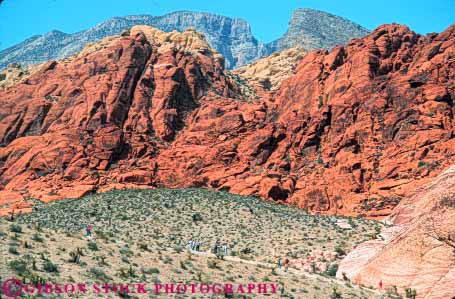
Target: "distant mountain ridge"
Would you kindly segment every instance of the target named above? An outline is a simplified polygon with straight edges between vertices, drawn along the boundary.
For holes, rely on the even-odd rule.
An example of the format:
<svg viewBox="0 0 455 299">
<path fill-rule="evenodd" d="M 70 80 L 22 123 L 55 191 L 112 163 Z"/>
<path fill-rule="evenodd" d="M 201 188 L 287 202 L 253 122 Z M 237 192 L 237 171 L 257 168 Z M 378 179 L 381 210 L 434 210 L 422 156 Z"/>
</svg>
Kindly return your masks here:
<svg viewBox="0 0 455 299">
<path fill-rule="evenodd" d="M 253 35 L 249 23 L 242 19 L 227 17 L 215 14 L 185 11 L 178 11 L 161 16 L 139 15 L 112 18 L 93 27 L 73 34 L 69 34 L 56 30 L 51 31 L 43 35 L 35 35 L 18 44 L 0 52 L 0 69 L 4 68 L 11 63 L 16 62 L 23 64 L 29 64 L 64 58 L 80 51 L 87 43 L 97 41 L 107 36 L 120 34 L 124 30 L 136 25 L 145 25 L 152 26 L 164 31 L 182 31 L 191 27 L 205 35 L 210 45 L 226 58 L 226 67 L 230 69 L 247 64 L 272 53 L 294 47 L 299 47 L 308 51 L 317 48 L 330 48 L 337 44 L 345 44 L 350 38 L 363 36 L 369 32 L 359 25 L 345 19 L 323 12 L 307 9 L 298 9 L 293 14 L 288 32 L 281 38 L 269 44 L 265 44 L 257 40 Z"/>
<path fill-rule="evenodd" d="M 350 39 L 354 37 L 362 37 L 368 34 L 369 30 L 347 19 L 321 11 L 310 9 L 296 9 L 293 14 L 289 23 L 288 30 L 282 37 L 266 45 L 270 53 L 286 50 L 295 47 L 302 48 L 306 50 L 311 50 L 319 48 L 332 48 L 337 45 L 344 45 Z"/>
</svg>

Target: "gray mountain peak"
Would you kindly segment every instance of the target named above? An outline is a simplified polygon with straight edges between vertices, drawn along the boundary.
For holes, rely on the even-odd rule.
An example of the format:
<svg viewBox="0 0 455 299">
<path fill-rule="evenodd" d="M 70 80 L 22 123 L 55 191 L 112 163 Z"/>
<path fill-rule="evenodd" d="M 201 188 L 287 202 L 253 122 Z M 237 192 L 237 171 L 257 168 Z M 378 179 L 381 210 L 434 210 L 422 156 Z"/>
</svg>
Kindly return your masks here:
<svg viewBox="0 0 455 299">
<path fill-rule="evenodd" d="M 268 52 L 280 51 L 294 47 L 298 47 L 307 50 L 312 50 L 320 48 L 331 48 L 337 45 L 345 45 L 351 38 L 362 37 L 368 34 L 369 30 L 349 20 L 326 12 L 310 9 L 298 9 L 293 12 L 288 29 L 284 36 L 268 44 Z"/>
</svg>

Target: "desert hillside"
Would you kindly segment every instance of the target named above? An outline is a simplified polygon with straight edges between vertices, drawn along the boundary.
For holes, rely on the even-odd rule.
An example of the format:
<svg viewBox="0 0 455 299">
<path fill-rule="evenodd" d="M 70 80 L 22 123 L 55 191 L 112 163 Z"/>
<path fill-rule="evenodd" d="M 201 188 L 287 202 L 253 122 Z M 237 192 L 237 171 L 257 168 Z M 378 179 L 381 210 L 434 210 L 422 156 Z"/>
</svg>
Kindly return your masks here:
<svg viewBox="0 0 455 299">
<path fill-rule="evenodd" d="M 54 30 L 0 51 L 0 264 L 0 299 L 11 295 L 8 283 L 28 283 L 39 288 L 43 282 L 72 283 L 111 283 L 112 298 L 138 298 L 142 297 L 116 289 L 113 285 L 142 282 L 152 287 L 162 283 L 211 285 L 228 283 L 271 286 L 265 297 L 297 299 L 455 299 L 455 24 L 441 31 L 451 16 L 439 6 L 427 14 L 437 18 L 410 22 L 420 32 L 434 28 L 441 32 L 422 35 L 401 24 L 384 24 L 371 31 L 342 17 L 312 9 L 299 9 L 284 1 L 277 7 L 253 7 L 246 15 L 255 14 L 264 27 L 274 15 L 294 9 L 287 30 L 277 23 L 264 35 L 271 43 L 258 41 L 247 21 L 204 12 L 178 11 L 161 16 L 139 15 L 112 18 L 93 27 L 72 34 Z M 58 22 L 44 9 L 38 16 L 47 23 L 36 27 L 36 14 L 29 2 L 19 10 L 17 1 L 0 2 L 3 13 L 27 16 L 23 23 L 9 26 L 9 35 L 2 39 L 9 45 L 25 35 L 58 26 L 72 10 L 63 7 L 71 4 L 53 1 L 52 7 L 61 7 Z M 370 12 L 358 5 L 353 10 L 344 1 L 338 8 L 354 18 L 363 19 L 367 11 L 370 26 L 422 8 L 413 3 L 389 12 Z M 105 5 L 92 1 L 94 15 L 69 24 L 67 29 L 75 31 L 105 18 Z M 222 298 L 257 298 L 256 294 L 222 292 Z M 91 293 L 67 297 L 102 298 L 101 294 Z M 232 9 L 249 9 L 222 2 L 212 2 Z M 194 295 L 173 294 L 172 298 L 194 298 Z M 125 1 L 118 1 L 111 7 L 125 5 Z M 8 24 L 24 19 L 15 16 Z M 156 298 L 170 298 L 161 292 Z"/>
<path fill-rule="evenodd" d="M 47 281 L 88 283 L 115 283 L 140 282 L 152 287 L 148 291 L 153 292 L 153 284 L 176 282 L 217 283 L 273 282 L 281 286 L 278 295 L 282 298 L 348 298 L 380 299 L 380 293 L 365 287 L 357 287 L 347 280 L 334 278 L 339 260 L 356 244 L 375 237 L 384 226 L 379 222 L 353 218 L 309 215 L 298 209 L 265 202 L 256 198 L 232 195 L 224 192 L 213 192 L 201 189 L 171 190 L 142 190 L 113 191 L 85 197 L 79 200 L 67 200 L 46 204 L 37 204 L 33 212 L 18 217 L 12 222 L 0 217 L 0 277 L 19 277 L 27 281 Z M 228 254 L 221 259 L 210 254 L 212 245 L 218 238 L 229 245 Z M 192 239 L 202 242 L 200 252 L 190 252 L 186 245 Z M 288 272 L 278 268 L 275 262 L 289 258 L 292 263 Z M 83 228 L 88 222 L 92 225 L 93 239 L 88 241 Z M 76 298 L 106 298 L 100 295 L 89 293 Z M 114 298 L 144 298 L 122 293 Z M 254 295 L 238 296 L 227 298 L 259 298 Z M 170 298 L 163 293 L 152 298 Z M 194 296 L 176 295 L 176 298 L 194 298 Z"/>
</svg>

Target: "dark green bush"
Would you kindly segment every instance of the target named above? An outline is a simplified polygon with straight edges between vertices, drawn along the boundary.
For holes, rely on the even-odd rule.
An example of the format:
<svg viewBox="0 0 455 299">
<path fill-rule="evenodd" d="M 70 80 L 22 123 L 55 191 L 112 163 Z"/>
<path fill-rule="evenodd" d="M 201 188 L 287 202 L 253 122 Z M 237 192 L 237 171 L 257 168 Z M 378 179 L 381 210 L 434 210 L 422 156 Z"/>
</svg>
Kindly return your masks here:
<svg viewBox="0 0 455 299">
<path fill-rule="evenodd" d="M 27 264 L 25 261 L 21 260 L 14 260 L 10 262 L 9 263 L 9 268 L 16 272 L 17 274 L 22 275 L 28 272 L 27 265 Z"/>
<path fill-rule="evenodd" d="M 10 231 L 16 233 L 22 233 L 22 228 L 21 226 L 16 224 L 12 224 L 10 227 Z"/>
<path fill-rule="evenodd" d="M 43 263 L 43 270 L 46 272 L 50 273 L 54 273 L 58 272 L 58 268 L 57 265 L 54 264 L 50 261 L 48 260 Z"/>
<path fill-rule="evenodd" d="M 98 248 L 96 243 L 94 242 L 89 242 L 88 245 L 88 249 L 92 250 L 93 251 L 98 251 Z"/>
<path fill-rule="evenodd" d="M 335 277 L 338 270 L 338 264 L 333 264 L 329 265 L 329 266 L 325 272 L 328 276 Z"/>
</svg>

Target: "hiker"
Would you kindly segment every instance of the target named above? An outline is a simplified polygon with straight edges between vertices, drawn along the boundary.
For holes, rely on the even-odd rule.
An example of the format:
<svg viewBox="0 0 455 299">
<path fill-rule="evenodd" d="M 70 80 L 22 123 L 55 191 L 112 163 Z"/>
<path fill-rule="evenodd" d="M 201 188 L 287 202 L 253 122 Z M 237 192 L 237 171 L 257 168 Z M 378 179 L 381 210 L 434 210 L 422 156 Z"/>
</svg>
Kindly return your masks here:
<svg viewBox="0 0 455 299">
<path fill-rule="evenodd" d="M 224 243 L 223 247 L 224 255 L 226 255 L 227 257 L 228 253 L 228 248 L 229 250 L 228 245 L 227 243 Z"/>
<path fill-rule="evenodd" d="M 383 283 L 381 279 L 379 282 L 379 288 L 381 291 L 383 287 Z"/>
<path fill-rule="evenodd" d="M 15 210 L 14 209 L 9 213 L 10 215 L 10 220 L 11 222 L 14 221 Z"/>
<path fill-rule="evenodd" d="M 212 252 L 213 254 L 217 254 L 218 250 L 218 241 L 215 241 L 212 247 Z"/>
<path fill-rule="evenodd" d="M 217 240 L 217 254 L 220 255 L 222 254 L 222 245 L 221 240 Z"/>
<path fill-rule="evenodd" d="M 200 247 L 201 243 L 198 239 L 196 242 L 195 250 L 198 252 L 200 251 Z"/>
<path fill-rule="evenodd" d="M 86 234 L 87 238 L 91 238 L 91 225 L 89 224 L 87 224 L 86 229 Z"/>
<path fill-rule="evenodd" d="M 287 272 L 289 267 L 289 260 L 287 257 L 284 261 L 283 266 L 284 264 L 285 270 L 283 271 Z"/>
<path fill-rule="evenodd" d="M 194 242 L 191 238 L 188 243 L 188 246 L 191 251 L 194 249 Z"/>
<path fill-rule="evenodd" d="M 281 263 L 281 259 L 278 259 L 277 262 L 278 269 L 281 269 L 282 264 Z"/>
</svg>

